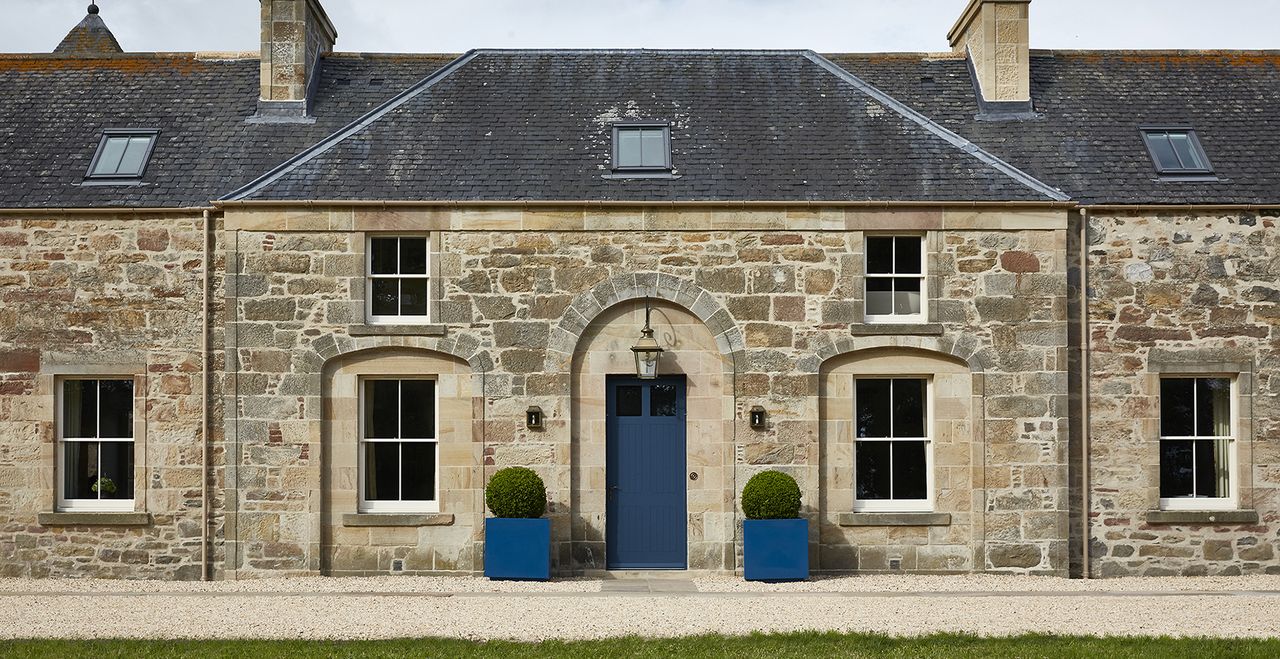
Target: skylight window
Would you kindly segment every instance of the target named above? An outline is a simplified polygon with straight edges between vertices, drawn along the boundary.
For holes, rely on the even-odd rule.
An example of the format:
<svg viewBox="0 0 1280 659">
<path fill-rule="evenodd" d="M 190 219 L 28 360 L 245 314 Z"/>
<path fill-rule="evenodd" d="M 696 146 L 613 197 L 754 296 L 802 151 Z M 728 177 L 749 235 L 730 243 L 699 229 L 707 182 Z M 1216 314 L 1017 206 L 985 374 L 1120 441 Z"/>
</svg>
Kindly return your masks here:
<svg viewBox="0 0 1280 659">
<path fill-rule="evenodd" d="M 613 145 L 613 169 L 621 171 L 665 171 L 671 169 L 670 130 L 669 125 L 658 123 L 646 123 L 644 124 L 620 124 L 614 126 Z"/>
<path fill-rule="evenodd" d="M 124 180 L 140 178 L 145 170 L 159 131 L 149 130 L 109 130 L 104 132 L 99 148 L 90 167 L 88 177 L 92 179 L 109 179 Z"/>
<path fill-rule="evenodd" d="M 1159 174 L 1166 175 L 1212 175 L 1213 170 L 1194 130 L 1187 128 L 1145 128 L 1142 130 L 1145 142 Z"/>
</svg>

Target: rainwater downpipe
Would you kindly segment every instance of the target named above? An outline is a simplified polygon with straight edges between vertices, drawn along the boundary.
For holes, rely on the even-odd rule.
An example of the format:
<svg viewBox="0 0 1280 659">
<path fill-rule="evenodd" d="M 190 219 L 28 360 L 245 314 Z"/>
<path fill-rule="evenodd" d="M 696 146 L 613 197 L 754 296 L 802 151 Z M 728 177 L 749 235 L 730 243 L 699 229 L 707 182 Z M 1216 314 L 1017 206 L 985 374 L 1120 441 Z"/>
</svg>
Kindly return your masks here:
<svg viewBox="0 0 1280 659">
<path fill-rule="evenodd" d="M 1090 377 L 1091 342 L 1089 320 L 1088 235 L 1088 209 L 1081 209 L 1079 235 L 1079 289 L 1081 357 L 1080 361 L 1081 379 L 1081 439 L 1082 443 L 1081 470 L 1082 485 L 1081 490 L 1082 512 L 1081 516 L 1082 538 L 1082 577 L 1087 580 L 1091 578 L 1090 548 L 1091 544 L 1091 495 L 1090 459 L 1091 451 Z"/>
<path fill-rule="evenodd" d="M 201 472 L 202 476 L 201 499 L 201 581 L 208 581 L 210 577 L 209 552 L 209 483 L 210 479 L 209 438 L 210 413 L 209 408 L 209 333 L 209 288 L 211 248 L 211 229 L 210 210 L 204 210 L 203 215 L 202 301 L 201 314 L 201 428 L 200 432 L 201 448 Z"/>
</svg>

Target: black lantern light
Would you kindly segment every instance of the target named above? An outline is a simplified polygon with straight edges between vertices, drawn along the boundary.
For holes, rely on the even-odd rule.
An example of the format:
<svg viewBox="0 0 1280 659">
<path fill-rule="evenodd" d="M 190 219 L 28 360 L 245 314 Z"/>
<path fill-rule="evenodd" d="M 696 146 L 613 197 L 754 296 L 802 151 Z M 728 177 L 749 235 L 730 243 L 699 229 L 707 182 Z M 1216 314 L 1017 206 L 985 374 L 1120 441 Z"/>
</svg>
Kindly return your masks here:
<svg viewBox="0 0 1280 659">
<path fill-rule="evenodd" d="M 660 355 L 664 350 L 659 345 L 650 326 L 650 309 L 649 298 L 645 298 L 645 325 L 641 332 L 642 336 L 636 345 L 631 348 L 635 357 L 637 378 L 644 380 L 656 379 L 658 362 Z"/>
</svg>

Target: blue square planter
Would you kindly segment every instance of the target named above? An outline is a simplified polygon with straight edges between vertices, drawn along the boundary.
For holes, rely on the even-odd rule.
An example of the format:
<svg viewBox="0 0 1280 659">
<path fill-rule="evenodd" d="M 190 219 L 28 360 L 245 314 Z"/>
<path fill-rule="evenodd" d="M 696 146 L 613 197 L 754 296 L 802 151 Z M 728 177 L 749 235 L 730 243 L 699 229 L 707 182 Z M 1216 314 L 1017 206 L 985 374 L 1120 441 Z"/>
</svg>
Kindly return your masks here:
<svg viewBox="0 0 1280 659">
<path fill-rule="evenodd" d="M 744 520 L 744 578 L 749 581 L 793 581 L 806 580 L 809 574 L 808 519 L 757 520 Z"/>
<path fill-rule="evenodd" d="M 550 580 L 550 520 L 545 518 L 529 519 L 485 518 L 485 532 L 484 575 L 490 579 L 513 580 Z"/>
</svg>

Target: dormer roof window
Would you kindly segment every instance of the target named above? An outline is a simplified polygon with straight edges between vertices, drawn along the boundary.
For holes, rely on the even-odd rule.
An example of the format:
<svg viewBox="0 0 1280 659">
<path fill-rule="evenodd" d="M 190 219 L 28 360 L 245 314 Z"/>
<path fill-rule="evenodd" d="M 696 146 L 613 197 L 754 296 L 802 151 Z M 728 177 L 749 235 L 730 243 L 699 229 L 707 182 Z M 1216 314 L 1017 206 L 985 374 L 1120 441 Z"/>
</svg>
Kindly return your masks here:
<svg viewBox="0 0 1280 659">
<path fill-rule="evenodd" d="M 1144 139 L 1157 171 L 1163 177 L 1189 176 L 1197 177 L 1212 176 L 1213 169 L 1193 129 L 1184 127 L 1167 128 L 1163 127 L 1142 128 Z"/>
<path fill-rule="evenodd" d="M 671 152 L 670 125 L 663 123 L 637 123 L 615 124 L 613 128 L 613 171 L 618 172 L 668 172 L 672 169 Z"/>
<path fill-rule="evenodd" d="M 159 132 L 155 130 L 119 130 L 114 129 L 104 131 L 100 144 L 88 171 L 87 179 L 94 181 L 117 182 L 134 182 L 143 175 L 153 150 Z"/>
</svg>

